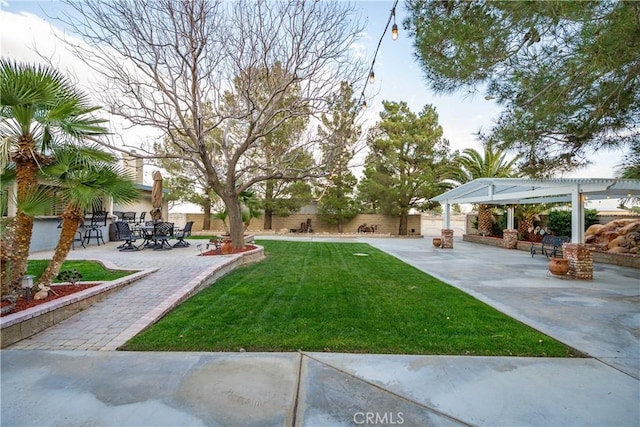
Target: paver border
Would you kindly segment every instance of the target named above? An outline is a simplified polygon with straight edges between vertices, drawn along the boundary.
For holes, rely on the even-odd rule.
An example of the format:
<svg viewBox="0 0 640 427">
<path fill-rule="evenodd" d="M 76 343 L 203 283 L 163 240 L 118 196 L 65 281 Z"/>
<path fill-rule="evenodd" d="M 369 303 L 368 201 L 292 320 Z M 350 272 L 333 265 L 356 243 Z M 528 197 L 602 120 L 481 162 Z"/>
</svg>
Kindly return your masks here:
<svg viewBox="0 0 640 427">
<path fill-rule="evenodd" d="M 113 263 L 101 260 L 87 259 L 87 261 L 94 261 L 100 263 L 109 269 L 123 271 L 137 271 L 133 274 L 111 281 L 105 282 L 79 292 L 47 302 L 38 306 L 5 316 L 0 319 L 0 349 L 8 346 L 42 331 L 47 328 L 64 320 L 98 302 L 115 291 L 155 272 L 158 268 L 139 270 L 134 270 L 118 267 Z"/>
</svg>

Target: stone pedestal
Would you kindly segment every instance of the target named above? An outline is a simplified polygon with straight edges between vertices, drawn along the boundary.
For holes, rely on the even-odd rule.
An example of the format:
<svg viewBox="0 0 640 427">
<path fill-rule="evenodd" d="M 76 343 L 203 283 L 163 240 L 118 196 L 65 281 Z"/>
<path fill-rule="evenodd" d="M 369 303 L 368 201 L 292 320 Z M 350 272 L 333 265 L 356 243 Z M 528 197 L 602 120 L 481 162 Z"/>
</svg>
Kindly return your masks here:
<svg viewBox="0 0 640 427">
<path fill-rule="evenodd" d="M 517 230 L 515 229 L 507 229 L 503 230 L 503 244 L 504 248 L 511 249 L 517 249 Z"/>
<path fill-rule="evenodd" d="M 590 247 L 584 244 L 572 243 L 564 243 L 562 246 L 563 254 L 563 258 L 568 259 L 569 269 L 568 276 L 580 280 L 593 280 L 593 248 Z"/>
<path fill-rule="evenodd" d="M 452 229 L 441 229 L 442 244 L 441 248 L 445 249 L 449 248 L 453 248 L 453 238 L 454 230 Z"/>
</svg>

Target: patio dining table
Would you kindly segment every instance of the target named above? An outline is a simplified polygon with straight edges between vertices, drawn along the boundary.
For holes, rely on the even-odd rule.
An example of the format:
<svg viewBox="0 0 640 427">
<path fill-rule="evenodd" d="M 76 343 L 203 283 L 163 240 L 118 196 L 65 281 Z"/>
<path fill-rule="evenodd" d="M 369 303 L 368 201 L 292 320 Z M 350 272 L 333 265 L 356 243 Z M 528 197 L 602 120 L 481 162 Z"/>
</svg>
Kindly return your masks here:
<svg viewBox="0 0 640 427">
<path fill-rule="evenodd" d="M 164 235 L 158 235 L 156 229 L 156 225 L 144 225 L 135 227 L 134 230 L 137 230 L 140 234 L 140 236 L 143 240 L 142 244 L 137 247 L 141 249 L 148 247 L 156 250 L 165 249 L 172 249 L 172 247 L 167 240 L 173 237 L 173 227 L 171 227 L 171 233 Z"/>
</svg>

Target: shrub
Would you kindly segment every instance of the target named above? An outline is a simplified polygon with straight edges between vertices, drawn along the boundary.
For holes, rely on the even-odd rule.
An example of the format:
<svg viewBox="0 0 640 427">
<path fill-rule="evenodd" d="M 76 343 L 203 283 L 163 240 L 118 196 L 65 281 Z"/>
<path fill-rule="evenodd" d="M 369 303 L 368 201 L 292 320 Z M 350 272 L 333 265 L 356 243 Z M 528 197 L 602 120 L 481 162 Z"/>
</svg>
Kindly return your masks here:
<svg viewBox="0 0 640 427">
<path fill-rule="evenodd" d="M 549 213 L 547 224 L 549 231 L 560 236 L 567 236 L 571 237 L 571 211 L 560 211 L 554 210 Z M 585 209 L 585 230 L 590 226 L 599 222 L 597 210 L 593 209 Z"/>
</svg>

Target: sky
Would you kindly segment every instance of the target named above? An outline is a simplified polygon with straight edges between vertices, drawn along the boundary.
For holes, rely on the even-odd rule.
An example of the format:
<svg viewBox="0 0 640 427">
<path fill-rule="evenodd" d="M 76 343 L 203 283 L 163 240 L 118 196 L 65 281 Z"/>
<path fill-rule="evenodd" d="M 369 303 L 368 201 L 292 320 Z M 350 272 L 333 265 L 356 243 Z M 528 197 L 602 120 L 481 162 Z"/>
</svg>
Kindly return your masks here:
<svg viewBox="0 0 640 427">
<path fill-rule="evenodd" d="M 374 124 L 379 117 L 383 100 L 400 102 L 404 100 L 413 111 L 418 112 L 427 104 L 433 105 L 439 115 L 439 121 L 453 151 L 466 148 L 483 149 L 480 143 L 473 135 L 481 129 L 488 130 L 500 113 L 500 106 L 493 101 L 484 99 L 483 93 L 473 96 L 463 93 L 448 95 L 435 95 L 429 89 L 419 65 L 415 59 L 412 41 L 402 27 L 402 22 L 406 16 L 404 1 L 400 0 L 396 9 L 396 22 L 399 28 L 399 39 L 391 40 L 391 25 L 383 39 L 375 63 L 375 83 L 368 85 L 366 92 L 368 106 L 359 120 L 367 126 Z M 0 0 L 0 55 L 21 61 L 41 62 L 33 47 L 51 58 L 61 68 L 79 69 L 81 63 L 65 50 L 52 34 L 53 29 L 60 31 L 59 24 L 47 17 L 45 11 L 50 13 L 63 6 L 58 0 Z M 366 23 L 361 39 L 354 42 L 353 50 L 355 54 L 362 56 L 370 67 L 378 41 L 383 34 L 394 0 L 355 1 L 355 6 L 360 12 Z M 564 177 L 603 178 L 614 177 L 616 164 L 620 162 L 624 153 L 619 151 L 594 154 L 591 166 L 564 175 Z M 128 133 L 143 138 L 147 135 L 144 130 L 133 130 Z M 114 132 L 125 130 L 114 121 Z M 82 73 L 78 73 L 79 78 L 83 78 Z M 364 74 L 363 81 L 368 77 Z"/>
</svg>

